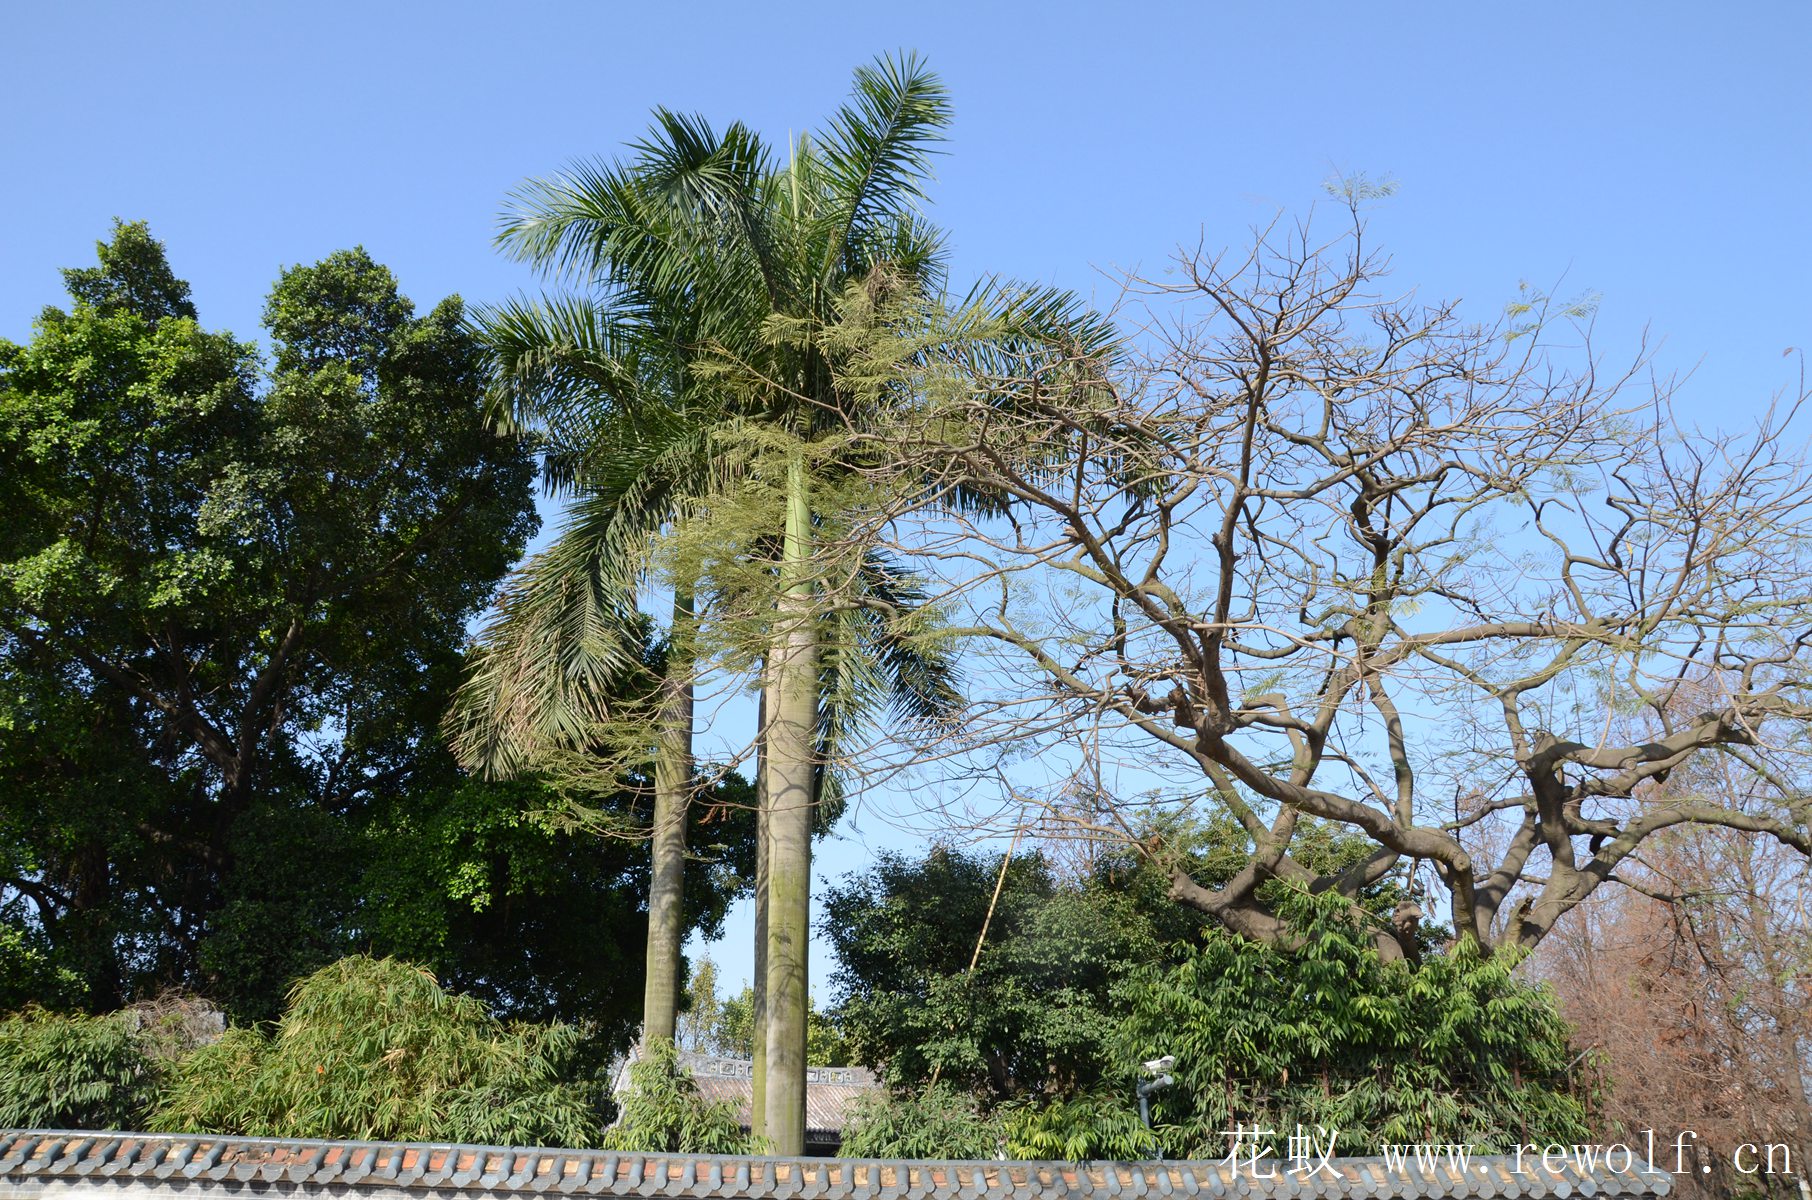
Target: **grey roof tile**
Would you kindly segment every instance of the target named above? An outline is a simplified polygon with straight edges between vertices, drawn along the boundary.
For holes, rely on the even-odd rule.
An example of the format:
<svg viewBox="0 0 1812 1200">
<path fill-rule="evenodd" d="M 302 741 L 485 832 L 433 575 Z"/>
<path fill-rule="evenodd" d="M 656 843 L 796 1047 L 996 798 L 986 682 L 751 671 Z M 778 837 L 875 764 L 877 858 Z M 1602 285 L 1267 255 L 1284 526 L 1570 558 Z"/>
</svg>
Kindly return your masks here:
<svg viewBox="0 0 1812 1200">
<path fill-rule="evenodd" d="M 224 1140 L 217 1140 L 210 1144 L 198 1144 L 195 1152 L 182 1167 L 181 1173 L 184 1177 L 192 1179 L 204 1177 L 219 1178 L 211 1174 L 220 1163 L 231 1143 Z"/>
<path fill-rule="evenodd" d="M 441 1187 L 451 1176 L 456 1167 L 457 1153 L 451 1148 L 437 1148 L 428 1150 L 425 1155 L 425 1164 L 419 1180 L 421 1187 Z"/>
<path fill-rule="evenodd" d="M 1131 1200 L 1145 1196 L 1175 1200 L 1365 1200 L 1548 1200 L 1619 1200 L 1666 1195 L 1667 1177 L 1641 1172 L 1580 1171 L 1571 1163 L 1554 1173 L 1535 1163 L 1516 1173 L 1511 1159 L 1477 1158 L 1465 1172 L 1444 1162 L 1429 1170 L 1389 1171 L 1381 1160 L 1344 1159 L 1307 1178 L 1277 1162 L 1273 1178 L 1254 1178 L 1221 1162 L 1111 1163 L 917 1162 L 616 1154 L 603 1151 L 53 1131 L 0 1131 L 0 1179 L 29 1198 L 32 1184 L 56 1179 L 181 1180 L 239 1188 L 249 1181 L 275 1186 L 273 1199 L 331 1186 L 353 1200 L 360 1191 L 402 1193 L 445 1200 L 448 1192 L 488 1193 L 471 1200 L 500 1200 L 513 1195 L 580 1195 L 711 1200 Z"/>
<path fill-rule="evenodd" d="M 498 1173 L 503 1181 L 502 1188 L 511 1191 L 525 1190 L 535 1177 L 540 1163 L 540 1156 L 532 1151 L 518 1151 L 505 1156 L 504 1164 Z"/>
<path fill-rule="evenodd" d="M 348 1150 L 341 1160 L 341 1172 L 338 1180 L 345 1187 L 361 1182 L 371 1175 L 376 1156 L 375 1148 L 368 1145 L 357 1145 Z"/>
<path fill-rule="evenodd" d="M 111 1155 L 97 1173 L 100 1177 L 110 1177 L 116 1175 L 130 1167 L 144 1152 L 146 1144 L 144 1140 L 127 1138 L 121 1140 L 115 1153 Z M 0 1174 L 7 1169 L 5 1157 L 0 1157 Z"/>
<path fill-rule="evenodd" d="M 91 1157 L 98 1158 L 104 1161 L 105 1155 L 104 1145 L 101 1153 L 90 1157 L 86 1152 L 97 1143 L 95 1137 L 85 1137 L 66 1143 L 62 1149 L 58 1159 L 59 1163 L 67 1163 L 70 1170 L 78 1174 L 87 1174 L 82 1169 L 85 1161 Z"/>
<path fill-rule="evenodd" d="M 448 1181 L 455 1187 L 463 1189 L 469 1187 L 478 1179 L 483 1169 L 483 1153 L 467 1148 L 458 1148 L 453 1153 L 452 1171 Z"/>
<path fill-rule="evenodd" d="M 417 1184 L 428 1171 L 432 1152 L 419 1148 L 409 1148 L 399 1154 L 394 1178 L 399 1186 L 411 1186 Z"/>
<path fill-rule="evenodd" d="M 289 1160 L 284 1174 L 290 1182 L 298 1183 L 313 1179 L 332 1147 L 324 1143 L 313 1148 L 306 1154 L 299 1153 Z"/>
<path fill-rule="evenodd" d="M 605 1176 L 606 1167 L 604 1159 L 594 1156 L 582 1156 L 577 1160 L 575 1173 L 569 1177 L 564 1189 L 570 1193 L 579 1193 L 596 1196 L 609 1183 Z"/>
<path fill-rule="evenodd" d="M 149 1173 L 155 1178 L 165 1179 L 177 1173 L 185 1164 L 192 1146 L 182 1140 L 172 1140 L 165 1148 L 165 1152 L 157 1157 L 151 1165 Z"/>
</svg>

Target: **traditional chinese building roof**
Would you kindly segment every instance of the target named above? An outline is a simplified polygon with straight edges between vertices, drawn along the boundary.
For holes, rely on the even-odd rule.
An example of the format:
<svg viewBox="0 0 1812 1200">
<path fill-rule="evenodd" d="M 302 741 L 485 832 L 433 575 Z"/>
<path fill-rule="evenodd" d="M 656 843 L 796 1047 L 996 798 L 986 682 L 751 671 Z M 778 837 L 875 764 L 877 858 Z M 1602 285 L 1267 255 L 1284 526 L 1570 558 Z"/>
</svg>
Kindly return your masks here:
<svg viewBox="0 0 1812 1200">
<path fill-rule="evenodd" d="M 1667 1193 L 1667 1176 L 1644 1171 L 1548 1171 L 1534 1158 L 1517 1174 L 1513 1158 L 1476 1158 L 1465 1168 L 1391 1171 L 1378 1159 L 1334 1159 L 1331 1170 L 1305 1179 L 1282 1169 L 1268 1179 L 1213 1162 L 1108 1163 L 895 1161 L 633 1154 L 580 1150 L 57 1131 L 0 1132 L 0 1200 L 46 1200 L 113 1195 L 125 1200 L 224 1200 L 228 1197 L 334 1196 L 351 1200 L 470 1200 L 477 1197 L 552 1196 L 742 1200 L 1128 1200 L 1145 1197 L 1370 1198 L 1381 1200 L 1452 1198 L 1651 1198 Z"/>
<path fill-rule="evenodd" d="M 808 1149 L 834 1152 L 839 1145 L 851 1111 L 860 1096 L 878 1091 L 881 1085 L 870 1070 L 854 1067 L 808 1067 L 806 1075 L 806 1137 Z M 679 1065 L 689 1070 L 702 1098 L 728 1103 L 736 1109 L 739 1121 L 746 1130 L 751 1125 L 753 1064 L 746 1060 L 684 1052 L 679 1055 Z"/>
</svg>

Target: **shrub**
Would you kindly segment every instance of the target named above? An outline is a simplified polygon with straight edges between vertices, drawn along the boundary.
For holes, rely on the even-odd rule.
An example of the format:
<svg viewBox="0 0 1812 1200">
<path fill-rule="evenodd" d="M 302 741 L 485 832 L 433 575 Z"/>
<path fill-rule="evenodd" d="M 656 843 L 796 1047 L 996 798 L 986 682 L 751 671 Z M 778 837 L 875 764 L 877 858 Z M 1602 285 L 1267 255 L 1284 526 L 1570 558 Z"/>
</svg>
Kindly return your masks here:
<svg viewBox="0 0 1812 1200">
<path fill-rule="evenodd" d="M 600 1136 L 600 1089 L 581 1078 L 581 1034 L 569 1025 L 506 1024 L 495 1019 L 480 1000 L 446 993 L 426 971 L 394 960 L 355 957 L 339 960 L 296 984 L 284 1016 L 272 1033 L 238 1028 L 180 1061 L 151 1120 L 158 1129 L 283 1137 L 453 1141 L 532 1145 L 590 1145 Z"/>
<path fill-rule="evenodd" d="M 1158 1149 L 1151 1131 L 1146 1129 L 1136 1110 L 1129 1106 L 1130 1087 L 1127 1096 L 1099 1090 L 1039 1104 L 1026 1102 L 1002 1107 L 1007 1155 L 1016 1159 L 1084 1161 L 1093 1160 L 1141 1160 L 1155 1157 Z"/>
<path fill-rule="evenodd" d="M 137 1127 L 149 1102 L 155 1076 L 153 1066 L 121 1013 L 100 1017 L 58 1015 L 34 1008 L 0 1021 L 0 1128 L 127 1129 Z"/>
<path fill-rule="evenodd" d="M 1569 1031 L 1548 991 L 1513 976 L 1514 956 L 1482 953 L 1470 940 L 1415 964 L 1384 962 L 1338 898 L 1301 896 L 1279 907 L 1303 940 L 1290 952 L 1217 933 L 1178 965 L 1142 967 L 1121 983 L 1116 994 L 1127 1010 L 1119 1059 L 1129 1063 L 1167 1053 L 1176 1055 L 1176 1085 L 1156 1095 L 1153 1107 L 1162 1145 L 1170 1154 L 1221 1157 L 1229 1150 L 1222 1131 L 1244 1124 L 1277 1130 L 1277 1152 L 1297 1124 L 1340 1130 L 1339 1153 L 1372 1153 L 1380 1142 L 1466 1142 L 1502 1152 L 1518 1143 L 1587 1140 L 1585 1111 L 1573 1093 Z"/>
<path fill-rule="evenodd" d="M 643 1050 L 643 1057 L 630 1066 L 630 1088 L 621 1098 L 619 1121 L 604 1134 L 603 1146 L 608 1149 L 631 1152 L 748 1153 L 752 1149 L 750 1136 L 743 1132 L 736 1110 L 729 1103 L 708 1101 L 701 1097 L 689 1072 L 679 1065 L 675 1048 L 672 1042 L 658 1041 Z"/>
<path fill-rule="evenodd" d="M 844 1157 L 901 1159 L 993 1159 L 999 1157 L 1004 1133 L 999 1119 L 980 1113 L 975 1098 L 941 1082 L 916 1095 L 878 1093 L 858 1099 L 846 1126 L 841 1152 Z"/>
<path fill-rule="evenodd" d="M 860 1098 L 851 1113 L 841 1150 L 843 1157 L 978 1160 L 1002 1158 L 1081 1161 L 1098 1159 L 1135 1160 L 1153 1157 L 1155 1142 L 1135 1111 L 1129 1110 L 1125 1098 L 1100 1091 L 1078 1094 L 1064 1099 L 1042 1100 L 1035 1098 L 1003 1104 L 990 1113 L 984 1112 L 973 1095 L 941 1082 L 918 1094 L 878 1093 Z"/>
</svg>

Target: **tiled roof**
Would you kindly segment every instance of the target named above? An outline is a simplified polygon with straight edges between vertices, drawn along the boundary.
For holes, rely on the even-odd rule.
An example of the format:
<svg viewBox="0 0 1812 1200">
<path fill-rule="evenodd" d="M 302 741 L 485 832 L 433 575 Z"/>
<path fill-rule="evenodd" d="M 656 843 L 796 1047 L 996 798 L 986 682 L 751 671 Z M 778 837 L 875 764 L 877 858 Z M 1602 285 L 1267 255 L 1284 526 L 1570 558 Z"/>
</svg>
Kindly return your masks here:
<svg viewBox="0 0 1812 1200">
<path fill-rule="evenodd" d="M 857 1067 L 808 1067 L 806 1089 L 806 1133 L 809 1143 L 839 1143 L 853 1104 L 864 1094 L 879 1091 L 880 1085 L 871 1071 Z M 681 1052 L 679 1061 L 691 1074 L 701 1096 L 709 1100 L 733 1104 L 744 1128 L 750 1127 L 752 1102 L 752 1063 L 746 1060 Z"/>
<path fill-rule="evenodd" d="M 874 1073 L 863 1067 L 807 1067 L 806 1096 L 806 1141 L 813 1146 L 834 1148 L 839 1143 L 853 1106 L 861 1095 L 879 1091 L 881 1086 Z M 744 1130 L 751 1128 L 753 1064 L 748 1060 L 683 1051 L 678 1056 L 679 1065 L 690 1073 L 702 1098 L 732 1105 Z M 611 1088 L 619 1096 L 630 1086 L 629 1063 L 626 1059 L 618 1068 Z"/>
<path fill-rule="evenodd" d="M 1667 1191 L 1667 1178 L 1660 1174 L 1549 1173 L 1531 1159 L 1520 1176 L 1509 1158 L 1478 1159 L 1468 1171 L 1391 1172 L 1377 1159 L 1334 1159 L 1337 1179 L 1322 1173 L 1307 1181 L 1281 1171 L 1276 1179 L 1254 1178 L 1220 1163 L 935 1162 L 625 1154 L 598 1151 L 419 1144 L 301 1141 L 227 1137 L 34 1131 L 0 1133 L 0 1196 L 26 1200 L 79 1183 L 191 1196 L 217 1182 L 238 1193 L 247 1183 L 267 1192 L 434 1196 L 532 1195 L 761 1200 L 1132 1200 L 1139 1197 L 1368 1198 L 1379 1200 L 1451 1198 L 1631 1198 L 1660 1196 Z"/>
</svg>

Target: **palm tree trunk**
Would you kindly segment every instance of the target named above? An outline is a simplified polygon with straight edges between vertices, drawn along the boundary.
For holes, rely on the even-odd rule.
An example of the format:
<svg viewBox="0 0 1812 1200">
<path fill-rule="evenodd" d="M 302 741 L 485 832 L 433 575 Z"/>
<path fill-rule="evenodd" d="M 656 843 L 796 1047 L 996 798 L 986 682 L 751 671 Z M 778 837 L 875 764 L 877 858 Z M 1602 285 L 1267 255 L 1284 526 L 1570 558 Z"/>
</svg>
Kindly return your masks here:
<svg viewBox="0 0 1812 1200">
<path fill-rule="evenodd" d="M 693 770 L 694 673 L 691 632 L 693 600 L 689 589 L 679 588 L 675 593 L 654 770 L 655 779 L 643 1031 L 644 1045 L 675 1037 L 681 956 L 685 925 L 684 904 L 685 835 Z"/>
<path fill-rule="evenodd" d="M 804 1152 L 812 808 L 817 708 L 817 648 L 814 624 L 810 506 L 803 460 L 798 458 L 789 466 L 787 511 L 773 664 L 774 710 L 768 733 L 768 930 L 765 1119 L 773 1154 L 799 1155 Z"/>
<path fill-rule="evenodd" d="M 756 845 L 752 1003 L 752 1075 L 751 1134 L 759 1140 L 767 1136 L 765 1080 L 766 1062 L 768 895 L 768 817 L 766 797 L 769 791 L 768 775 L 770 758 L 766 739 L 768 714 L 773 708 L 771 701 L 772 675 L 765 655 L 762 661 L 756 741 L 757 837 Z"/>
</svg>

